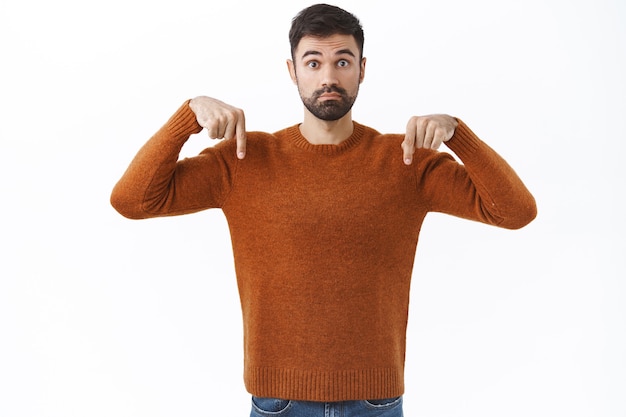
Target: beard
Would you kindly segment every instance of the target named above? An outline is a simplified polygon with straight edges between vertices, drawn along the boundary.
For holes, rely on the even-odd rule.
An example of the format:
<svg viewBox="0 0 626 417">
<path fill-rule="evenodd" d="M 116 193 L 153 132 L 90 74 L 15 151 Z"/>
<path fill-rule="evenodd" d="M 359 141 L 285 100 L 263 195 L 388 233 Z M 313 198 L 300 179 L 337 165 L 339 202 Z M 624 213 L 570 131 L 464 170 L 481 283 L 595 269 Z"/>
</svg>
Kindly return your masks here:
<svg viewBox="0 0 626 417">
<path fill-rule="evenodd" d="M 349 95 L 345 89 L 335 86 L 331 86 L 318 90 L 316 90 L 311 97 L 305 97 L 300 93 L 301 98 L 304 105 L 313 115 L 319 119 L 326 121 L 333 121 L 341 119 L 344 116 L 350 111 L 356 99 L 358 91 L 352 96 Z M 340 94 L 341 98 L 340 100 L 333 100 L 319 101 L 318 99 L 323 94 L 333 92 Z"/>
</svg>

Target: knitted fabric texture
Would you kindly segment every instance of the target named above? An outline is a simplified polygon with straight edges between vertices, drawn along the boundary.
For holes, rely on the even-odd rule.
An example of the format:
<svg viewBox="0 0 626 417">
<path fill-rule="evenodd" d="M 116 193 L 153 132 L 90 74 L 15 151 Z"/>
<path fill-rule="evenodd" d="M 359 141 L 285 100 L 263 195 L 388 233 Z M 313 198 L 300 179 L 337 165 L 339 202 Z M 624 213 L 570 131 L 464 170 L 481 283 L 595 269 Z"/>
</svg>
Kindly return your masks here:
<svg viewBox="0 0 626 417">
<path fill-rule="evenodd" d="M 315 401 L 335 401 L 395 397 L 404 393 L 404 367 L 410 283 L 420 228 L 427 212 L 440 212 L 509 229 L 521 228 L 536 216 L 535 200 L 509 165 L 480 139 L 460 120 L 454 136 L 445 144 L 461 159 L 462 165 L 446 152 L 417 149 L 412 166 L 402 163 L 402 134 L 383 135 L 354 121 L 353 135 L 338 145 L 313 145 L 306 140 L 295 125 L 275 133 L 247 132 L 247 157 L 237 160 L 235 140 L 225 140 L 191 158 L 179 159 L 180 150 L 190 135 L 202 131 L 187 103 L 143 146 L 113 190 L 110 203 L 124 216 L 135 219 L 186 214 L 212 208 L 222 209 L 230 229 L 244 328 L 244 379 L 247 390 L 256 396 Z"/>
</svg>

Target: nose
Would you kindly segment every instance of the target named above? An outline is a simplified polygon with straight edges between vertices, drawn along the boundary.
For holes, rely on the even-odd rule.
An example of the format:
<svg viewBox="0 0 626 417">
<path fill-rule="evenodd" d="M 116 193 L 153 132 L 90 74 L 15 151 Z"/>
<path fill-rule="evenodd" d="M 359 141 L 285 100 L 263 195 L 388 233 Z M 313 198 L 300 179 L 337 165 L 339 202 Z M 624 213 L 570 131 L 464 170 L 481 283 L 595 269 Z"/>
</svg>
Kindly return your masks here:
<svg viewBox="0 0 626 417">
<path fill-rule="evenodd" d="M 321 82 L 322 86 L 328 87 L 339 84 L 338 83 L 338 78 L 336 73 L 336 69 L 332 66 L 326 66 L 326 67 L 322 69 L 321 76 Z"/>
</svg>

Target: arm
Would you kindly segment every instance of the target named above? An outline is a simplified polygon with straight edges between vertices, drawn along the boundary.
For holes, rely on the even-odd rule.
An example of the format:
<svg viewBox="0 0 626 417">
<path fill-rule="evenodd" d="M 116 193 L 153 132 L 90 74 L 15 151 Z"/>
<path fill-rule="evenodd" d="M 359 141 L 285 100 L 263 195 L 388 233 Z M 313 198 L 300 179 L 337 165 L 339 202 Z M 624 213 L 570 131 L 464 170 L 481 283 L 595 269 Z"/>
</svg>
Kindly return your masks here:
<svg viewBox="0 0 626 417">
<path fill-rule="evenodd" d="M 211 137 L 222 137 L 227 134 L 235 134 L 245 140 L 243 113 L 239 111 L 236 117 L 232 117 L 232 107 L 212 99 L 208 100 L 204 98 L 195 105 L 197 114 L 193 111 L 192 100 L 184 103 L 168 121 L 139 151 L 113 190 L 111 196 L 111 204 L 118 212 L 126 217 L 135 219 L 191 213 L 208 208 L 220 206 L 230 187 L 233 169 L 236 165 L 235 152 L 225 152 L 231 146 L 217 146 L 206 150 L 196 157 L 179 160 L 180 150 L 191 135 L 199 132 L 206 126 Z"/>
<path fill-rule="evenodd" d="M 407 134 L 403 146 L 405 163 L 410 164 L 414 158 L 417 165 L 418 184 L 427 197 L 432 211 L 442 212 L 510 229 L 518 229 L 528 224 L 536 217 L 537 211 L 535 200 L 516 173 L 504 159 L 482 141 L 460 120 L 444 115 L 436 115 L 423 118 L 414 118 L 409 122 Z M 443 141 L 461 160 L 463 164 L 459 164 L 448 154 L 433 152 Z"/>
</svg>

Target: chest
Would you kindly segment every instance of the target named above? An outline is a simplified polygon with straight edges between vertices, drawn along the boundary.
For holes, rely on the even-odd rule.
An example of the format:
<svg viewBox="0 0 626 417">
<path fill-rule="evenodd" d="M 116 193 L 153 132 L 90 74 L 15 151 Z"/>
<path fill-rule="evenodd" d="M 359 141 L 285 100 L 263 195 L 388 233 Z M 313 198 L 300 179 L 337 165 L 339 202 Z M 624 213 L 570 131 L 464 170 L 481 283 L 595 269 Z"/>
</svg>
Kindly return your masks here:
<svg viewBox="0 0 626 417">
<path fill-rule="evenodd" d="M 225 209 L 227 216 L 243 218 L 259 227 L 278 224 L 307 233 L 318 233 L 324 230 L 341 230 L 347 227 L 364 229 L 388 220 L 402 223 L 416 216 L 420 203 L 414 176 L 409 167 L 404 166 L 399 158 L 397 162 L 390 158 L 381 157 L 365 160 L 345 158 L 319 157 L 307 159 L 297 159 L 285 158 L 265 164 L 257 164 L 239 172 L 228 205 Z"/>
</svg>

